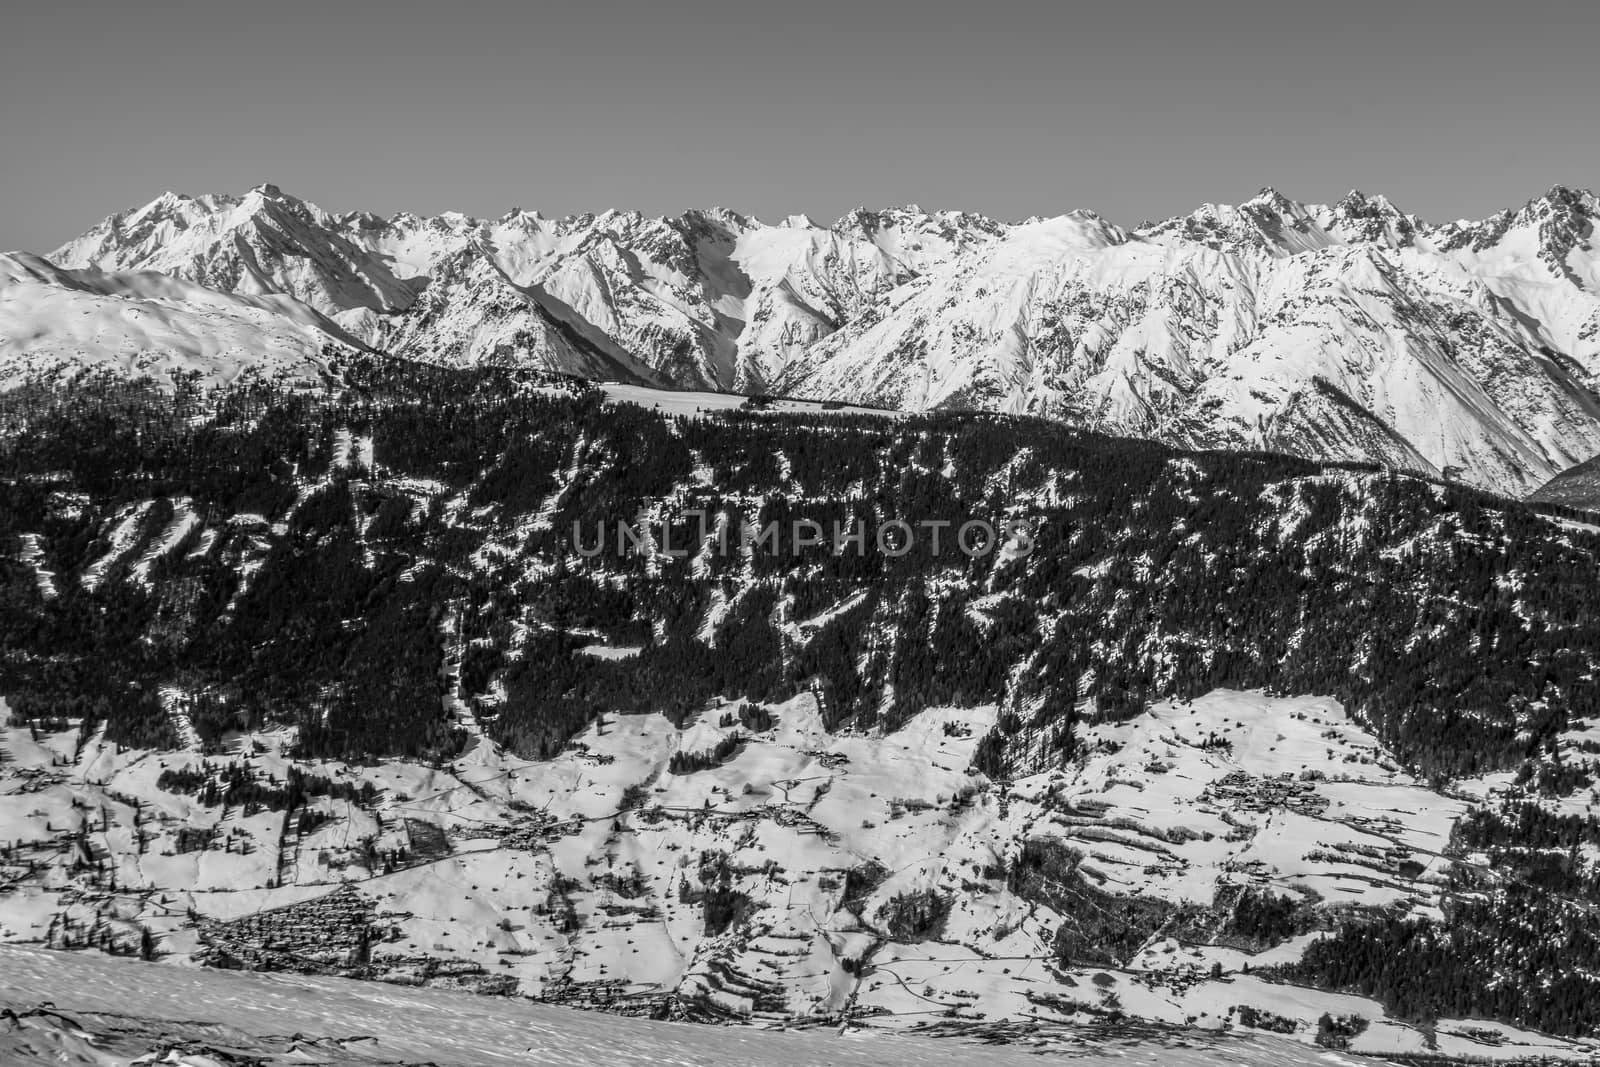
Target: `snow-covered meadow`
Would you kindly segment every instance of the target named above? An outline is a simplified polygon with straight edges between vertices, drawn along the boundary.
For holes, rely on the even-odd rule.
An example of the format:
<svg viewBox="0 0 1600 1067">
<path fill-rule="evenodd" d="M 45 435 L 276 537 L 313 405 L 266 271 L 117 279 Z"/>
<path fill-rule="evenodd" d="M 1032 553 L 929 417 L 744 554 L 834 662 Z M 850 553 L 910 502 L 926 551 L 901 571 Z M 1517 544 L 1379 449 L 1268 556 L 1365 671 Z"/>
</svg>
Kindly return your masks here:
<svg viewBox="0 0 1600 1067">
<path fill-rule="evenodd" d="M 134 946 L 140 928 L 154 931 L 156 956 L 175 965 L 238 933 L 231 923 L 354 899 L 373 912 L 372 972 L 393 981 L 499 992 L 641 1012 L 674 993 L 725 1019 L 764 1024 L 850 1020 L 853 1028 L 976 1032 L 1042 1025 L 1041 1042 L 1067 1048 L 1123 1019 L 1165 1036 L 1245 1034 L 1241 1006 L 1289 1021 L 1289 1039 L 1310 1047 L 1323 1012 L 1369 1019 L 1352 1050 L 1506 1057 L 1587 1051 L 1589 1047 L 1465 1020 L 1441 1020 L 1433 1036 L 1385 1016 L 1379 1003 L 1262 980 L 1260 967 L 1294 960 L 1315 932 L 1265 950 L 1188 940 L 1159 927 L 1122 966 L 1064 967 L 1055 956 L 1052 931 L 1063 919 L 1004 877 L 1027 841 L 1053 841 L 1081 857 L 1077 871 L 1102 891 L 1203 908 L 1223 886 L 1254 886 L 1327 905 L 1383 905 L 1428 915 L 1437 910 L 1438 860 L 1464 803 L 1413 781 L 1333 699 L 1218 691 L 1192 702 L 1161 702 L 1139 719 L 1089 728 L 1083 758 L 1065 769 L 999 786 L 971 767 L 976 743 L 995 721 L 993 707 L 929 709 L 895 734 L 828 733 L 810 693 L 760 710 L 731 702 L 679 727 L 658 715 L 606 716 L 549 762 L 518 760 L 480 736 L 453 764 L 302 765 L 333 782 L 375 789 L 371 803 L 318 797 L 315 826 L 293 829 L 281 813 L 214 805 L 157 786 L 161 772 L 201 766 L 200 753 L 121 751 L 101 740 L 10 725 L 0 731 L 0 841 L 10 849 L 0 907 L 0 939 L 17 944 Z M 897 900 L 927 893 L 949 900 L 948 915 L 928 935 L 890 937 Z M 237 737 L 232 756 L 270 780 L 288 776 L 285 733 Z M 674 754 L 709 751 L 731 735 L 738 743 L 724 762 L 692 773 L 670 773 Z M 732 925 L 713 925 L 704 899 L 720 889 L 738 909 Z M 381 1004 L 402 994 L 377 986 L 354 987 Z M 178 843 L 203 829 L 205 848 Z"/>
</svg>

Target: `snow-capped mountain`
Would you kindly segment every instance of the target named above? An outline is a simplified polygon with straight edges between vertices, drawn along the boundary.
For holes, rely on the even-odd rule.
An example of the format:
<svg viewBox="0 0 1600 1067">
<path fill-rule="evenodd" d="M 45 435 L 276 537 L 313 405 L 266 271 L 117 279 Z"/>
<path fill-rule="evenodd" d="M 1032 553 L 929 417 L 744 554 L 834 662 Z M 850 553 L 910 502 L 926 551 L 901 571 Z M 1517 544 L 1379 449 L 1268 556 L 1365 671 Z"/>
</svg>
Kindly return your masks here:
<svg viewBox="0 0 1600 1067">
<path fill-rule="evenodd" d="M 497 219 L 331 214 L 266 185 L 241 197 L 165 195 L 142 208 L 112 217 L 49 257 L 63 267 L 159 271 L 232 294 L 287 294 L 324 314 L 367 344 L 403 357 L 456 364 L 512 363 L 651 384 L 777 393 L 912 409 L 972 408 L 1063 417 L 1098 429 L 1190 446 L 1282 450 L 1311 457 L 1379 461 L 1519 495 L 1600 451 L 1600 255 L 1593 229 L 1600 207 L 1592 194 L 1560 188 L 1483 221 L 1433 225 L 1356 191 L 1331 206 L 1300 204 L 1270 189 L 1238 206 L 1206 205 L 1190 215 L 1127 230 L 1086 211 L 1010 224 L 958 212 L 854 210 L 829 227 L 797 215 L 774 225 L 719 209 L 660 219 L 619 211 L 552 219 L 519 210 Z"/>
<path fill-rule="evenodd" d="M 856 211 L 830 231 L 799 217 L 771 227 L 723 210 L 695 211 L 667 220 L 618 211 L 553 220 L 519 210 L 493 221 L 450 214 L 428 219 L 404 213 L 388 219 L 362 213 L 334 216 L 266 184 L 241 197 L 165 195 L 143 208 L 110 218 L 50 256 L 56 263 L 105 269 L 162 271 L 230 292 L 285 292 L 327 314 L 375 347 L 419 359 L 465 365 L 513 362 L 580 374 L 676 385 L 760 391 L 805 348 L 876 305 L 892 287 L 1000 229 L 975 215 Z"/>
<path fill-rule="evenodd" d="M 1591 243 L 1595 198 L 1560 190 L 1482 224 L 1428 229 L 1383 201 L 1353 194 L 1332 207 L 1307 207 L 1269 191 L 1237 208 L 1208 205 L 1193 214 L 1129 233 L 1087 214 L 1011 226 L 1003 238 L 903 287 L 878 315 L 858 319 L 794 360 L 779 384 L 784 391 L 913 407 L 969 406 L 1069 417 L 1099 429 L 1204 447 L 1250 447 L 1407 466 L 1518 494 L 1600 449 L 1594 377 L 1600 352 L 1600 251 Z"/>
</svg>

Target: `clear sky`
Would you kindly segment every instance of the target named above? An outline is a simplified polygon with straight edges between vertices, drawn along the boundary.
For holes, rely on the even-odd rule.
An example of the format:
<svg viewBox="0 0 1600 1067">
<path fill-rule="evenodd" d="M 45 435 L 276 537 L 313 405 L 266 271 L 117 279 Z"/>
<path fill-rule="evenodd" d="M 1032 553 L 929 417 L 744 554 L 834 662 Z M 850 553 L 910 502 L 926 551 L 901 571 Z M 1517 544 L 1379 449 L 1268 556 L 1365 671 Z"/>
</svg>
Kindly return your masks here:
<svg viewBox="0 0 1600 1067">
<path fill-rule="evenodd" d="M 1328 200 L 1356 186 L 1433 220 L 1483 216 L 1560 184 L 1600 187 L 1600 2 L 1227 2 L 1020 2 L 980 0 L 744 2 L 391 0 L 38 2 L 8 4 L 0 20 L 0 248 L 51 249 L 106 215 L 164 192 L 241 191 L 266 180 L 332 210 L 502 213 L 516 206 L 552 214 L 630 206 L 656 215 L 716 204 L 771 218 L 802 212 L 830 220 L 857 204 L 965 208 L 1009 219 L 1089 207 L 1126 226 L 1187 211 L 1205 201 L 1239 202 L 1269 183 L 1299 200 Z"/>
</svg>

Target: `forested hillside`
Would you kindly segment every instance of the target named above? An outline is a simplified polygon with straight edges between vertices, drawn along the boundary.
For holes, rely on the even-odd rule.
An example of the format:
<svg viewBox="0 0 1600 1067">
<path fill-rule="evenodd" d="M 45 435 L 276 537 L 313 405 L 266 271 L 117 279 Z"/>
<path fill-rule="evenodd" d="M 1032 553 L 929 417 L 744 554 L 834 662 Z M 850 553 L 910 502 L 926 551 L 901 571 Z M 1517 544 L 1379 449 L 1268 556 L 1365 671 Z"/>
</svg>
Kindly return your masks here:
<svg viewBox="0 0 1600 1067">
<path fill-rule="evenodd" d="M 827 695 L 831 724 L 892 729 L 926 706 L 1003 701 L 1020 723 L 1010 750 L 1030 771 L 1071 756 L 1073 719 L 1131 717 L 1152 700 L 1228 686 L 1338 695 L 1418 770 L 1447 777 L 1518 765 L 1595 706 L 1600 620 L 1588 612 L 1599 537 L 1469 490 L 1352 467 L 1323 468 L 1279 455 L 1181 454 L 1156 445 L 1076 433 L 1041 421 L 978 416 L 664 419 L 575 384 L 552 389 L 489 373 L 365 370 L 348 389 L 319 396 L 260 387 L 202 397 L 121 386 L 7 397 L 3 522 L 8 697 L 32 718 L 86 711 L 127 744 L 172 742 L 156 689 L 175 684 L 194 702 L 201 737 L 264 721 L 299 722 L 307 755 L 448 755 L 453 745 L 437 699 L 442 656 L 454 630 L 469 656 L 470 693 L 505 741 L 530 752 L 559 745 L 603 709 L 696 708 L 713 694 L 771 697 L 815 684 Z M 692 542 L 708 523 L 778 524 L 783 540 L 746 554 L 726 533 L 695 567 L 657 552 L 616 552 L 614 530 L 646 516 L 674 523 L 673 546 Z M 956 528 L 972 519 L 1027 523 L 1033 551 L 1017 560 L 953 550 Z M 810 616 L 843 605 L 803 650 L 784 651 L 784 619 Z M 905 555 L 886 554 L 871 531 L 895 518 L 925 532 Z M 627 662 L 572 657 L 572 648 L 597 638 L 645 649 Z M 824 543 L 790 548 L 791 523 L 811 519 Z M 858 522 L 869 534 L 836 553 L 831 532 Z M 940 552 L 923 523 L 948 523 Z"/>
</svg>

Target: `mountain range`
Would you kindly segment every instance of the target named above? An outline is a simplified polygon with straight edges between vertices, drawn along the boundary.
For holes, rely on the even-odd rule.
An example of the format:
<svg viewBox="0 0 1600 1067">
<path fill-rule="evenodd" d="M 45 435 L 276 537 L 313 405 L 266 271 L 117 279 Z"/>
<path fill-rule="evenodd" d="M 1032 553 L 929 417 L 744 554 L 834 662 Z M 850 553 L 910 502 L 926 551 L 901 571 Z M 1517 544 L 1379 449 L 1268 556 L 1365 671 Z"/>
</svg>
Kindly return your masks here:
<svg viewBox="0 0 1600 1067">
<path fill-rule="evenodd" d="M 656 219 L 623 210 L 553 219 L 517 209 L 499 218 L 331 213 L 265 184 L 241 196 L 166 194 L 140 208 L 112 216 L 42 259 L 17 253 L 0 260 L 0 384 L 98 363 L 141 373 L 197 370 L 205 381 L 230 381 L 244 373 L 313 379 L 362 347 L 437 365 L 522 365 L 635 384 L 776 394 L 920 411 L 958 409 L 1034 414 L 1183 447 L 1281 451 L 1317 459 L 1374 461 L 1521 497 L 1600 451 L 1600 253 L 1595 195 L 1562 187 L 1483 220 L 1434 225 L 1356 191 L 1332 205 L 1304 205 L 1269 189 L 1237 206 L 1207 205 L 1188 215 L 1127 230 L 1087 211 L 1008 224 L 971 213 L 856 209 L 829 226 L 798 215 L 772 224 L 719 208 Z"/>
</svg>

